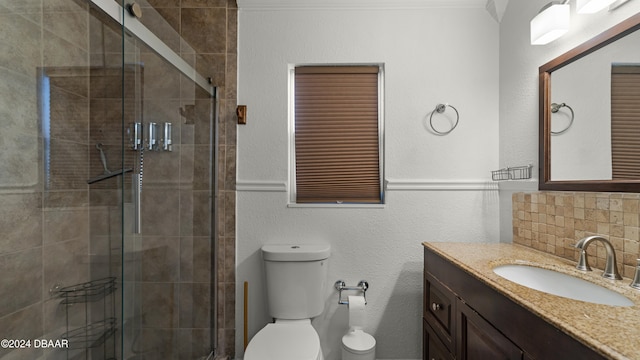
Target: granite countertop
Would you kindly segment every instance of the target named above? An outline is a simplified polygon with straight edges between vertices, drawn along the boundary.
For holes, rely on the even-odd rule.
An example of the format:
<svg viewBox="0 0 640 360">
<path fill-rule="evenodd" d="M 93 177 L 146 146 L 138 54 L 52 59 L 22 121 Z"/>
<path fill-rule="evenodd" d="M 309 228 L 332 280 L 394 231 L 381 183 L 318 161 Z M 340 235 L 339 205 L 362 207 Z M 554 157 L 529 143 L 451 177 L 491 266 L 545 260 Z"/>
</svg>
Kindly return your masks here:
<svg viewBox="0 0 640 360">
<path fill-rule="evenodd" d="M 584 344 L 605 356 L 614 359 L 640 359 L 640 290 L 636 290 L 628 286 L 632 279 L 627 278 L 615 281 L 601 277 L 602 270 L 595 269 L 590 272 L 583 272 L 575 269 L 576 263 L 559 257 L 516 244 L 494 243 L 448 243 L 426 242 L 422 244 L 464 270 L 496 290 Z M 622 307 L 596 304 L 560 297 L 524 287 L 499 276 L 491 270 L 496 266 L 506 264 L 527 264 L 549 269 L 575 276 L 621 293 L 633 301 L 636 305 L 628 307 Z"/>
</svg>

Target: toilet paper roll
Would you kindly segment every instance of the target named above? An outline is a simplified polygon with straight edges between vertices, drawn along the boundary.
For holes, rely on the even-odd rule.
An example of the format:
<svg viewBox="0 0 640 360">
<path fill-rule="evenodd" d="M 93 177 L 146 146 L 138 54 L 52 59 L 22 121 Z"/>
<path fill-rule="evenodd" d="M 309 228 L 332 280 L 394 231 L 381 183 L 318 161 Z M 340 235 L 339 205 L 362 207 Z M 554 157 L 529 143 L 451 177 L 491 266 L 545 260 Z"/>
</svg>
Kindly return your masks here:
<svg viewBox="0 0 640 360">
<path fill-rule="evenodd" d="M 349 320 L 349 327 L 353 329 L 354 328 L 358 328 L 362 329 L 365 324 L 366 317 L 365 300 L 364 296 L 348 296 L 349 306 L 348 304 Z"/>
</svg>

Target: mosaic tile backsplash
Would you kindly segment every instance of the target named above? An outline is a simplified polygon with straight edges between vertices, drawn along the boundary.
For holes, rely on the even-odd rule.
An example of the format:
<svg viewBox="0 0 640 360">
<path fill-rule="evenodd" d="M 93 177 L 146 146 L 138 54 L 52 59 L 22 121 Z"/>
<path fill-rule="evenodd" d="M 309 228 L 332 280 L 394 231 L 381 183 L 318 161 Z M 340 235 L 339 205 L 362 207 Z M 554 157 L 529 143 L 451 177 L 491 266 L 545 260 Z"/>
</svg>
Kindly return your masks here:
<svg viewBox="0 0 640 360">
<path fill-rule="evenodd" d="M 524 193 L 514 193 L 512 198 L 513 212 L 513 242 L 568 259 L 577 261 L 578 252 L 572 245 L 585 236 L 599 235 L 608 239 L 615 248 L 619 272 L 625 277 L 633 278 L 637 260 L 640 256 L 640 194 L 630 193 L 548 192 Z M 593 268 L 604 269 L 605 261 L 605 248 L 599 243 L 593 243 L 587 250 L 590 264 Z"/>
</svg>

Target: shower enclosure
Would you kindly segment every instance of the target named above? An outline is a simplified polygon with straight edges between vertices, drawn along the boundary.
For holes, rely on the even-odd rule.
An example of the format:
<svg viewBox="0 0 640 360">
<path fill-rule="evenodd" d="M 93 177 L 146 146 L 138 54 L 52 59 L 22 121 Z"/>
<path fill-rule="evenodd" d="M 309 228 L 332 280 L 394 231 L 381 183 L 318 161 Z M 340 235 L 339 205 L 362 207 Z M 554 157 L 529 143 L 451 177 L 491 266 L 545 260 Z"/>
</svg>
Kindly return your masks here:
<svg viewBox="0 0 640 360">
<path fill-rule="evenodd" d="M 217 128 L 218 100 L 212 79 L 196 71 L 196 53 L 146 0 L 134 4 L 115 0 L 0 0 L 0 275 L 0 340 L 0 360 L 26 359 L 214 359 L 216 345 L 217 172 Z"/>
</svg>

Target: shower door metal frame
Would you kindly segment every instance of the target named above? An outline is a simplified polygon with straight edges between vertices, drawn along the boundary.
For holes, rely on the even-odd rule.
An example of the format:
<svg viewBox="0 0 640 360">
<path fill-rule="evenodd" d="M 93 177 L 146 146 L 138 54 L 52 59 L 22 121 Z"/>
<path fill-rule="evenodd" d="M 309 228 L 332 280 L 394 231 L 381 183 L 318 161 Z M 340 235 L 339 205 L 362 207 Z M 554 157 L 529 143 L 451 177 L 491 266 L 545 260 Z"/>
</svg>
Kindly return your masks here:
<svg viewBox="0 0 640 360">
<path fill-rule="evenodd" d="M 113 0 L 88 0 L 120 24 L 133 35 L 155 51 L 183 74 L 193 81 L 215 98 L 215 87 L 211 84 L 209 80 L 200 75 L 196 70 L 185 61 L 144 25 L 135 16 L 127 16 L 125 21 L 125 11 L 120 5 Z"/>
</svg>

